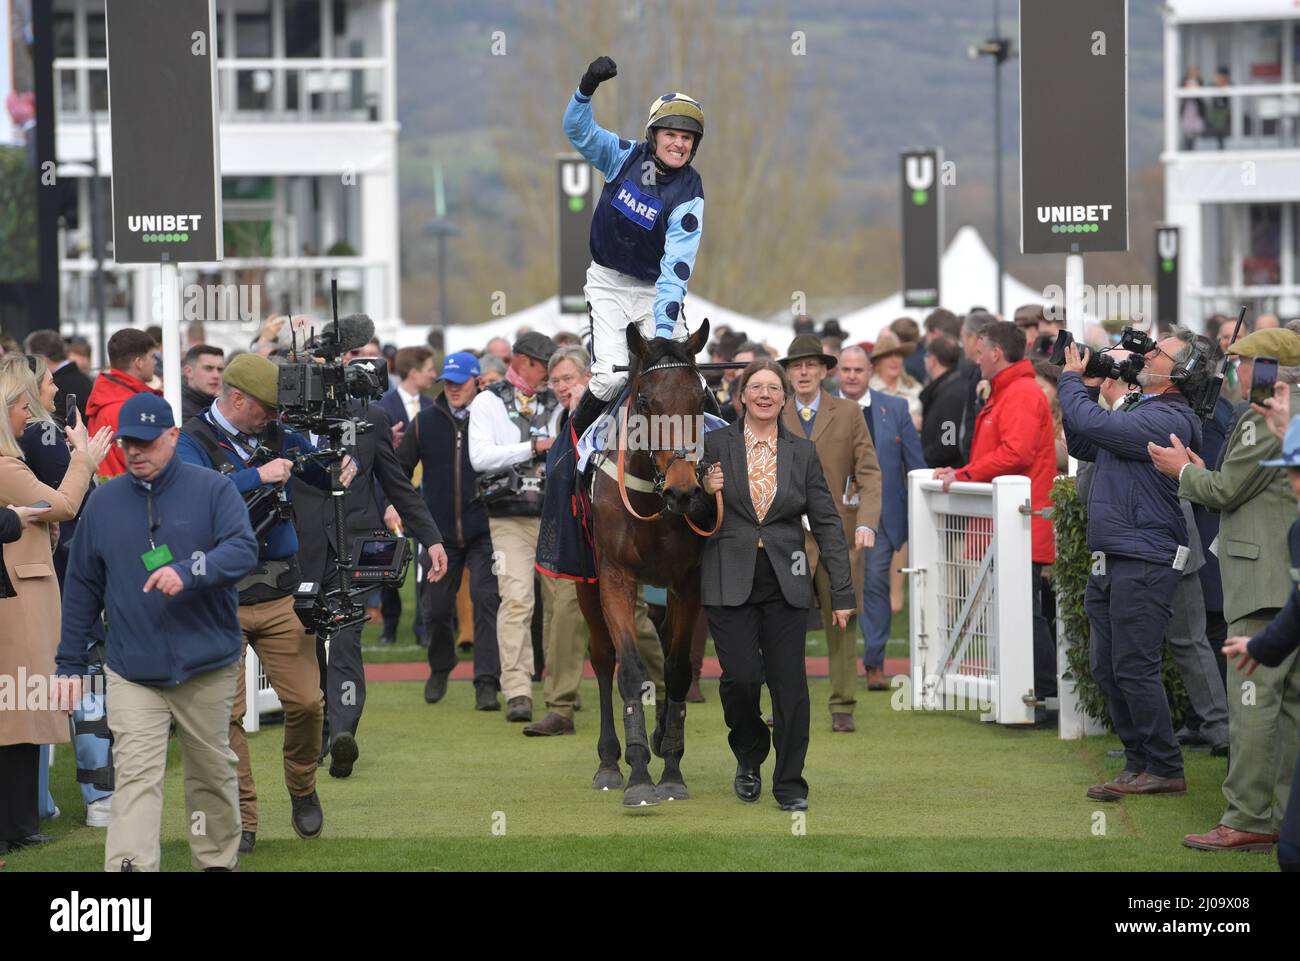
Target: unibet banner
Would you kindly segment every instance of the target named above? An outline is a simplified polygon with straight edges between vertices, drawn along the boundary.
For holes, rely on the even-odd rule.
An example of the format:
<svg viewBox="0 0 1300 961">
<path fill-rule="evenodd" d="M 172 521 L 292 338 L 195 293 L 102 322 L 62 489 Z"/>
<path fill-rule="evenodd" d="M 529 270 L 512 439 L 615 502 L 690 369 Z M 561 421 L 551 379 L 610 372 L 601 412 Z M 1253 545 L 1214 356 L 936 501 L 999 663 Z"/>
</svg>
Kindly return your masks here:
<svg viewBox="0 0 1300 961">
<path fill-rule="evenodd" d="M 561 313 L 585 313 L 587 308 L 584 290 L 588 266 L 591 262 L 590 247 L 591 221 L 599 195 L 594 169 L 580 155 L 565 155 L 558 157 L 559 239 L 559 300 Z"/>
<path fill-rule="evenodd" d="M 112 141 L 112 194 L 114 258 L 117 263 L 218 262 L 223 254 L 217 105 L 215 0 L 106 0 L 110 113 Z"/>
<path fill-rule="evenodd" d="M 1171 226 L 1156 227 L 1156 256 L 1155 260 L 1157 321 L 1161 324 L 1177 325 L 1179 314 L 1179 284 L 1180 228 Z"/>
<path fill-rule="evenodd" d="M 902 250 L 902 289 L 905 307 L 935 308 L 940 303 L 940 263 L 943 232 L 943 195 L 939 177 L 942 164 L 940 152 L 936 150 L 904 151 L 901 156 L 902 186 L 901 246 Z"/>
<path fill-rule="evenodd" d="M 1022 0 L 1020 5 L 1021 179 L 1021 251 L 1028 254 L 1128 250 L 1127 63 L 1127 0 Z"/>
</svg>

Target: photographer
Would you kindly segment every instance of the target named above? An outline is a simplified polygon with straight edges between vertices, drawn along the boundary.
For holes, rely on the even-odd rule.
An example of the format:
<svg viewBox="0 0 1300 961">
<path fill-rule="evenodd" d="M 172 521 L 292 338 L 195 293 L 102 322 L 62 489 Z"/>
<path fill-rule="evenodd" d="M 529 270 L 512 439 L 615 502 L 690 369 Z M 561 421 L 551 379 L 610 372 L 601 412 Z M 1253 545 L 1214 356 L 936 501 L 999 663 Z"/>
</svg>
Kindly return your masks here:
<svg viewBox="0 0 1300 961">
<path fill-rule="evenodd" d="M 497 572 L 500 601 L 497 635 L 500 653 L 501 687 L 507 701 L 507 722 L 532 722 L 533 654 L 530 626 L 534 607 L 534 566 L 543 500 L 544 458 L 555 439 L 561 408 L 554 393 L 545 387 L 550 359 L 555 350 L 554 341 L 539 332 L 527 332 L 516 341 L 505 379 L 480 392 L 470 404 L 469 454 L 472 467 L 484 478 L 492 547 L 502 558 Z"/>
<path fill-rule="evenodd" d="M 1090 664 L 1114 727 L 1126 750 L 1126 767 L 1116 778 L 1088 789 L 1090 799 L 1110 801 L 1129 795 L 1186 794 L 1181 753 L 1173 734 L 1169 705 L 1161 677 L 1163 636 L 1172 613 L 1171 603 L 1189 556 L 1189 538 L 1176 484 L 1152 466 L 1146 447 L 1175 435 L 1187 446 L 1199 450 L 1202 426 L 1181 388 L 1193 386 L 1185 367 L 1193 358 L 1193 336 L 1184 329 L 1150 346 L 1143 371 L 1136 376 L 1143 394 L 1120 410 L 1109 412 L 1097 403 L 1098 388 L 1086 387 L 1082 379 L 1091 351 L 1072 343 L 1065 350 L 1058 391 L 1070 455 L 1096 464 L 1088 500 L 1087 546 L 1099 557 L 1090 574 L 1084 602 L 1090 626 Z"/>
<path fill-rule="evenodd" d="M 300 838 L 314 838 L 320 834 L 324 819 L 314 783 L 324 715 L 315 645 L 294 611 L 294 592 L 301 579 L 297 562 L 298 536 L 290 520 L 277 520 L 259 539 L 259 566 L 239 583 L 239 620 L 246 644 L 253 644 L 284 709 L 284 777 L 292 802 L 292 826 Z M 255 353 L 235 357 L 225 369 L 223 390 L 211 408 L 185 424 L 177 449 L 182 461 L 227 473 L 244 500 L 261 488 L 284 488 L 294 471 L 294 457 L 316 450 L 307 438 L 278 424 L 278 369 L 272 361 Z M 243 725 L 247 694 L 242 664 L 230 724 L 230 743 L 239 759 L 240 810 L 242 825 L 241 854 L 253 850 L 258 825 L 256 792 Z M 300 476 L 321 489 L 330 489 L 329 472 L 313 461 L 302 467 Z M 345 457 L 341 470 L 340 483 L 351 484 L 357 466 Z"/>
<path fill-rule="evenodd" d="M 381 406 L 354 398 L 348 400 L 344 412 L 354 419 L 355 427 L 344 435 L 358 478 L 344 497 L 344 550 L 354 561 L 356 540 L 400 525 L 428 550 L 430 583 L 441 579 L 448 570 L 447 556 L 439 529 L 397 460 L 392 441 L 391 422 Z M 339 630 L 330 638 L 328 660 L 324 655 L 324 640 L 317 635 L 317 651 L 326 703 L 326 734 L 321 741 L 321 756 L 330 755 L 329 775 L 340 779 L 350 776 L 359 753 L 355 738 L 367 696 L 361 647 L 362 622 Z M 301 477 L 295 485 L 295 517 L 301 548 L 303 579 L 333 589 L 337 583 L 338 562 L 334 503 L 329 491 L 307 486 Z M 348 344 L 353 320 L 374 326 L 356 314 L 340 322 L 340 341 Z M 363 356 L 364 347 L 342 354 L 344 364 Z M 326 325 L 326 336 L 332 336 L 332 325 Z M 386 387 L 386 376 L 379 382 Z"/>
</svg>

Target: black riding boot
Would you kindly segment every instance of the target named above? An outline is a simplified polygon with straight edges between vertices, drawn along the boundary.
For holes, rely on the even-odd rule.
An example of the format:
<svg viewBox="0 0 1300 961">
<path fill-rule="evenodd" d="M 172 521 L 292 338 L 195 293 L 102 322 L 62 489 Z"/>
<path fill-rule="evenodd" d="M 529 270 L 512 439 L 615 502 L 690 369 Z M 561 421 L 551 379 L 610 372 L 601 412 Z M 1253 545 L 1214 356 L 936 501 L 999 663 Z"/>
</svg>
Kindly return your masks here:
<svg viewBox="0 0 1300 961">
<path fill-rule="evenodd" d="M 587 429 L 600 415 L 606 407 L 606 403 L 589 390 L 585 390 L 576 409 L 571 416 L 571 420 L 576 436 L 580 438 Z"/>
</svg>

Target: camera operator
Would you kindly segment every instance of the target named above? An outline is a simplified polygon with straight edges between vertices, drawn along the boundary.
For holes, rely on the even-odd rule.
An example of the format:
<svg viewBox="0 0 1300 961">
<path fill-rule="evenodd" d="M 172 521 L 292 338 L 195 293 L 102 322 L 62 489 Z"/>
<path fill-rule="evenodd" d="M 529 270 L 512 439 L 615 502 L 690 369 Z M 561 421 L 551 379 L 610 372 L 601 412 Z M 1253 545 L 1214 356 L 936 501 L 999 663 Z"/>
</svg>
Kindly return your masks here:
<svg viewBox="0 0 1300 961">
<path fill-rule="evenodd" d="M 253 644 L 284 709 L 284 777 L 292 802 L 292 826 L 300 838 L 315 838 L 322 832 L 323 816 L 314 781 L 324 715 L 315 645 L 294 611 L 294 593 L 301 579 L 297 561 L 298 537 L 291 520 L 277 520 L 259 539 L 258 567 L 239 583 L 239 619 L 246 644 Z M 251 493 L 266 487 L 284 488 L 294 471 L 294 457 L 316 449 L 307 438 L 278 424 L 278 368 L 271 360 L 256 354 L 241 354 L 227 364 L 222 392 L 209 410 L 185 424 L 177 449 L 182 461 L 227 473 L 246 502 Z M 243 724 L 247 693 L 241 664 L 230 725 L 230 744 L 238 757 L 242 854 L 252 851 L 258 825 L 256 791 Z M 302 467 L 300 476 L 321 489 L 330 489 L 330 475 L 319 463 L 309 462 Z M 339 479 L 346 487 L 356 475 L 356 465 L 345 458 Z"/>
<path fill-rule="evenodd" d="M 357 479 L 344 497 L 344 549 L 353 561 L 355 540 L 401 523 L 402 528 L 427 548 L 430 583 L 442 579 L 449 565 L 439 529 L 399 463 L 392 442 L 391 424 L 381 405 L 353 398 L 346 403 L 346 413 L 356 421 L 356 431 L 349 431 L 345 439 L 357 471 Z M 359 753 L 355 738 L 367 696 L 361 647 L 361 622 L 332 634 L 326 660 L 323 639 L 316 639 L 322 686 L 326 696 L 326 729 L 321 744 L 321 756 L 330 755 L 329 775 L 340 779 L 350 776 Z M 336 525 L 333 499 L 328 491 L 310 487 L 300 481 L 296 483 L 295 511 L 304 579 L 329 588 L 337 583 Z M 357 343 L 350 332 L 354 321 L 373 328 L 373 324 L 356 314 L 338 324 L 340 344 Z M 361 347 L 342 354 L 344 364 L 370 354 L 364 339 Z M 325 336 L 332 336 L 333 325 L 326 325 Z"/>
<path fill-rule="evenodd" d="M 1070 455 L 1096 464 L 1088 500 L 1088 547 L 1101 556 L 1089 576 L 1084 603 L 1090 626 L 1090 663 L 1114 728 L 1125 746 L 1126 767 L 1116 778 L 1088 789 L 1093 800 L 1114 801 L 1126 795 L 1186 794 L 1181 752 L 1174 737 L 1168 701 L 1161 678 L 1163 638 L 1172 613 L 1171 604 L 1189 555 L 1189 535 L 1176 484 L 1152 466 L 1146 445 L 1175 436 L 1192 449 L 1199 449 L 1202 425 L 1180 387 L 1189 385 L 1186 366 L 1193 357 L 1192 334 L 1182 329 L 1152 345 L 1138 379 L 1143 394 L 1114 412 L 1097 404 L 1098 388 L 1085 386 L 1082 379 L 1091 351 L 1072 343 L 1065 350 L 1058 391 Z"/>
<path fill-rule="evenodd" d="M 497 636 L 500 653 L 501 687 L 507 701 L 507 722 L 532 722 L 533 653 L 530 628 L 534 605 L 534 566 L 543 500 L 544 458 L 555 439 L 561 408 L 555 394 L 546 387 L 549 361 L 556 348 L 551 338 L 538 332 L 527 332 L 516 341 L 505 379 L 480 392 L 470 405 L 469 454 L 472 467 L 484 478 L 492 548 L 503 558 L 497 572 L 500 601 Z"/>
</svg>

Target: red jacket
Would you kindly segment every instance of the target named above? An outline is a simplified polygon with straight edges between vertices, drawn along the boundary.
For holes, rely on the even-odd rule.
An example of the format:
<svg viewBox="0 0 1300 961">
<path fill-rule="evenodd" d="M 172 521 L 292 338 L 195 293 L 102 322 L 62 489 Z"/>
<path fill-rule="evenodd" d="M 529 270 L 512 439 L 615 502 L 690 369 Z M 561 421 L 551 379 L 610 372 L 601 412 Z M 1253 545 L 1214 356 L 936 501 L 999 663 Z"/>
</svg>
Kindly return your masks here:
<svg viewBox="0 0 1300 961">
<path fill-rule="evenodd" d="M 956 480 L 986 483 L 1005 475 L 1023 475 L 1030 477 L 1032 506 L 1037 511 L 1050 505 L 1050 491 L 1056 475 L 1054 428 L 1048 401 L 1036 381 L 1031 361 L 1022 360 L 1011 365 L 992 379 L 990 397 L 976 419 L 969 464 L 955 472 Z M 1047 565 L 1054 563 L 1054 535 L 1050 520 L 1035 515 L 1032 522 L 1032 562 Z"/>
<path fill-rule="evenodd" d="M 131 375 L 112 369 L 99 375 L 86 402 L 87 426 L 89 434 L 93 437 L 103 426 L 110 426 L 116 434 L 120 409 L 125 402 L 137 393 L 147 391 L 162 396 L 162 392 L 154 389 Z M 100 477 L 114 477 L 126 472 L 125 462 L 121 452 L 115 445 L 110 447 L 109 451 L 97 472 Z"/>
</svg>

